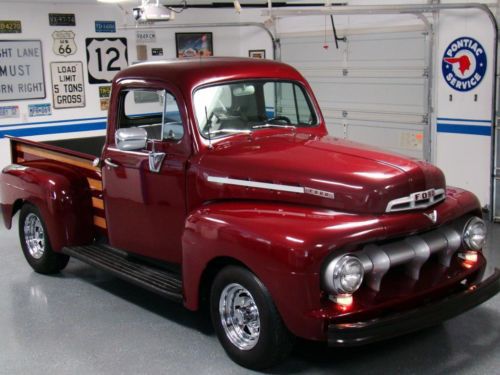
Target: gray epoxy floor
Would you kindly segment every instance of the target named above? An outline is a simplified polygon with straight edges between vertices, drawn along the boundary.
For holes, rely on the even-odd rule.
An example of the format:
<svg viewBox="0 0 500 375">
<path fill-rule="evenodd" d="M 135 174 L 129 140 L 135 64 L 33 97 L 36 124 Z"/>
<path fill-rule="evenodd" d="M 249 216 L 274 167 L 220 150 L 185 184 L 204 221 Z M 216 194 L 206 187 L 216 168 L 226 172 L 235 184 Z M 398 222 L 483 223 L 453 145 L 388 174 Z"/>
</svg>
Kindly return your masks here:
<svg viewBox="0 0 500 375">
<path fill-rule="evenodd" d="M 2 227 L 0 231 L 0 250 L 2 258 L 0 269 L 0 374 L 237 374 L 250 372 L 230 362 L 217 340 L 208 320 L 203 314 L 190 312 L 177 305 L 94 269 L 73 259 L 61 275 L 49 277 L 34 273 L 24 260 L 17 238 L 17 227 L 8 232 Z M 347 374 L 361 373 L 406 374 L 500 374 L 500 295 L 481 306 L 441 325 L 418 333 L 358 349 L 342 350 L 329 349 L 317 344 L 301 342 L 297 346 L 291 358 L 270 373 Z M 496 249 L 490 257 L 493 263 L 500 264 L 500 234 L 500 225 L 494 225 L 491 231 L 489 249 Z"/>
</svg>

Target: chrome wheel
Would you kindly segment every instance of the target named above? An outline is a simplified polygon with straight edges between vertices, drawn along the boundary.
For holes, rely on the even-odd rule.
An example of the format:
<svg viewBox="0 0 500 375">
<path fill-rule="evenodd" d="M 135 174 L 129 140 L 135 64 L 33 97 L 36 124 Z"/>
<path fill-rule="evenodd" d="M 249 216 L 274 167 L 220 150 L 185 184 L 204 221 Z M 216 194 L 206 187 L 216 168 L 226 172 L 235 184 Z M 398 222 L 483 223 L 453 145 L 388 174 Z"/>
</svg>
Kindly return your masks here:
<svg viewBox="0 0 500 375">
<path fill-rule="evenodd" d="M 41 221 L 39 217 L 33 213 L 31 213 L 26 216 L 24 223 L 24 235 L 26 246 L 28 249 L 30 255 L 35 259 L 40 259 L 43 255 L 45 251 L 45 238 L 43 226 Z"/>
<path fill-rule="evenodd" d="M 250 350 L 257 344 L 260 333 L 260 324 L 259 311 L 253 297 L 249 291 L 241 285 L 236 283 L 231 283 L 224 288 L 220 296 L 219 303 L 219 312 L 222 325 L 226 335 L 234 346 L 241 350 Z"/>
</svg>

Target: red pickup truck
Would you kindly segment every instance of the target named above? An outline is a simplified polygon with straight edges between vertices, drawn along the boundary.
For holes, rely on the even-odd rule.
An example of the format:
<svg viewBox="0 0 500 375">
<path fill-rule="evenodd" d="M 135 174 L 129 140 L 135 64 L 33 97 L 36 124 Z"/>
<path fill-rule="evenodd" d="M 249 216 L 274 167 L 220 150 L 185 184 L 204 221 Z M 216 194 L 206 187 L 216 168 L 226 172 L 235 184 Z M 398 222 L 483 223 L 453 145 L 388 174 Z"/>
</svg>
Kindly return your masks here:
<svg viewBox="0 0 500 375">
<path fill-rule="evenodd" d="M 319 106 L 306 80 L 294 68 L 281 63 L 256 59 L 208 58 L 138 64 L 120 72 L 113 81 L 106 137 L 86 138 L 41 143 L 11 138 L 12 164 L 4 168 L 0 178 L 1 206 L 5 225 L 10 229 L 14 213 L 19 212 L 19 233 L 24 256 L 36 272 L 50 274 L 63 270 L 71 256 L 183 304 L 190 311 L 208 306 L 216 333 L 229 356 L 244 367 L 260 369 L 274 365 L 290 352 L 294 337 L 324 341 L 334 346 L 353 346 L 377 341 L 431 326 L 484 302 L 500 290 L 500 271 L 486 272 L 486 260 L 481 251 L 487 234 L 478 200 L 470 192 L 446 186 L 442 172 L 433 165 L 329 136 Z"/>
</svg>

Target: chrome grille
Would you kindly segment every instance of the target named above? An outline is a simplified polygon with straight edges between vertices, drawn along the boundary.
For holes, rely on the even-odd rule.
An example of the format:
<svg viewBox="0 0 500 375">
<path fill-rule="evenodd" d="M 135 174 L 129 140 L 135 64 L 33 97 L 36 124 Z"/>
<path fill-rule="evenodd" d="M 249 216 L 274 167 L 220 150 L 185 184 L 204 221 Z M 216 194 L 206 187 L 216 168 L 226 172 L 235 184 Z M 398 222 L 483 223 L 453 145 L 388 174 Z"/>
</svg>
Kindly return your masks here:
<svg viewBox="0 0 500 375">
<path fill-rule="evenodd" d="M 365 273 L 365 284 L 373 290 L 379 291 L 382 280 L 384 276 L 391 268 L 402 265 L 406 265 L 406 272 L 409 277 L 413 279 L 418 280 L 420 273 L 422 267 L 432 254 L 438 254 L 439 262 L 444 266 L 448 267 L 454 254 L 461 248 L 462 240 L 462 232 L 466 219 L 462 219 L 457 222 L 425 233 L 408 237 L 404 239 L 383 244 L 369 244 L 363 247 L 363 250 L 351 253 L 359 258 L 363 265 Z"/>
</svg>

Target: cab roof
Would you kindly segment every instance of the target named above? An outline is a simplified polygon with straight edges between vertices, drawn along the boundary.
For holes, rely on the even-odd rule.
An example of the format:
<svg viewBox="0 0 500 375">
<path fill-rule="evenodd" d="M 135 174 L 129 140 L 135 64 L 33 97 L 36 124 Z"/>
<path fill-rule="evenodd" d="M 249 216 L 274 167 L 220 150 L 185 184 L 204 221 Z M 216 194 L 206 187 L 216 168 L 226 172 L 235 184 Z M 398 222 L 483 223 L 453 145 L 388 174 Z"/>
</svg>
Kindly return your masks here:
<svg viewBox="0 0 500 375">
<path fill-rule="evenodd" d="M 117 74 L 114 81 L 119 82 L 126 79 L 160 80 L 174 85 L 186 93 L 190 93 L 197 87 L 201 85 L 230 80 L 239 80 L 261 78 L 270 78 L 296 80 L 306 83 L 304 79 L 296 69 L 286 64 L 271 60 L 251 58 L 223 57 L 205 57 L 196 58 L 168 60 L 140 63 L 127 68 Z"/>
</svg>

